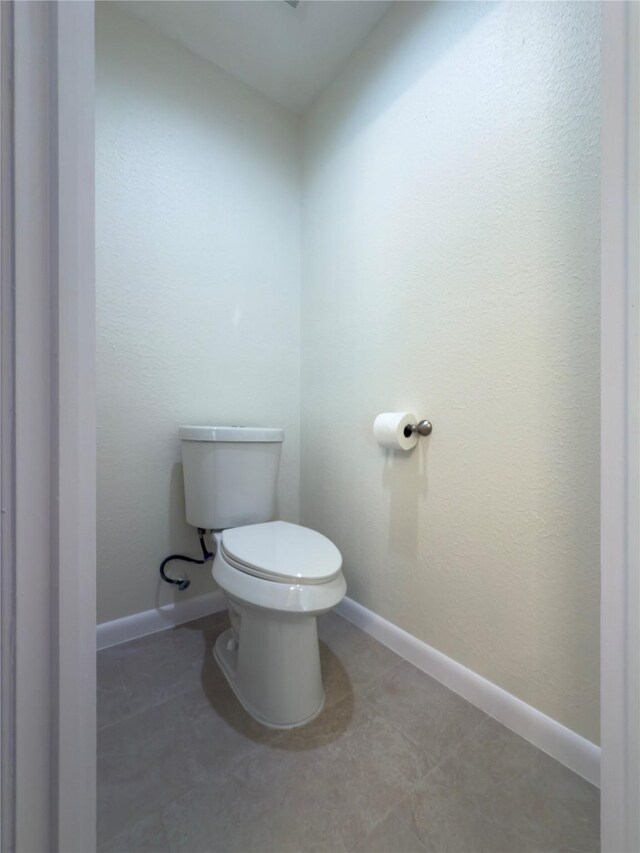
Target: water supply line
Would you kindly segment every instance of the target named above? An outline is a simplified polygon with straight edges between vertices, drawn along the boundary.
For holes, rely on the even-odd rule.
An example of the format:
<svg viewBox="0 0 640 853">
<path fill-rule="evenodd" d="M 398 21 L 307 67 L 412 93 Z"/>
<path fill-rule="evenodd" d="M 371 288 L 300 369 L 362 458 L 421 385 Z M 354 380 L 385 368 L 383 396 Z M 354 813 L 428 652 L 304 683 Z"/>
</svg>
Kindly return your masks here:
<svg viewBox="0 0 640 853">
<path fill-rule="evenodd" d="M 214 553 L 208 551 L 205 541 L 206 529 L 198 528 L 198 534 L 203 556 L 202 560 L 183 555 L 174 554 L 167 557 L 162 561 L 159 570 L 162 580 L 170 584 L 176 585 L 179 591 L 185 591 L 190 585 L 190 580 L 188 576 L 181 578 L 170 578 L 165 572 L 165 568 L 170 561 L 178 560 L 194 564 L 202 565 L 206 563 L 214 557 Z"/>
</svg>

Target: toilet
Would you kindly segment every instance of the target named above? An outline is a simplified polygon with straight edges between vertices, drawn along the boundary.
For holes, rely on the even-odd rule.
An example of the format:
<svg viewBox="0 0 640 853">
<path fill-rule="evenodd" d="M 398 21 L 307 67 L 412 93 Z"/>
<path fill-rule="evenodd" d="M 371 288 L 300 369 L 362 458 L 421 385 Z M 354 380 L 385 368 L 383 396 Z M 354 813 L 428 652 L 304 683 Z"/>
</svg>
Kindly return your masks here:
<svg viewBox="0 0 640 853">
<path fill-rule="evenodd" d="M 231 426 L 188 426 L 180 427 L 187 521 L 195 527 L 213 531 L 216 547 L 212 576 L 225 594 L 232 626 L 217 638 L 213 655 L 240 703 L 260 723 L 275 728 L 290 728 L 310 722 L 324 707 L 316 617 L 336 606 L 346 593 L 341 554 L 328 538 L 309 528 L 275 519 L 276 487 L 284 431 L 280 429 Z"/>
</svg>

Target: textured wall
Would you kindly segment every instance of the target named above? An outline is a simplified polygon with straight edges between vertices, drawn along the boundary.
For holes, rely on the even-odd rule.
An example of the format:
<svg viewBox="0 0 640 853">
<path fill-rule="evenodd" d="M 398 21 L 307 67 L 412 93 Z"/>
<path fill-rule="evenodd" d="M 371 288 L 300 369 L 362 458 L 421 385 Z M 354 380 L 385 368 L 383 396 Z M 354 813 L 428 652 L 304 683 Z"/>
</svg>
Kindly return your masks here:
<svg viewBox="0 0 640 853">
<path fill-rule="evenodd" d="M 279 496 L 281 517 L 297 520 L 299 481 L 299 372 L 300 182 L 296 120 L 259 94 L 221 72 L 111 4 L 100 3 L 97 16 L 97 282 L 98 344 L 98 584 L 99 622 L 148 609 L 175 597 L 171 589 L 158 581 L 158 563 L 172 550 L 198 554 L 197 537 L 185 523 L 177 425 L 184 423 L 244 423 L 286 428 Z M 209 569 L 192 568 L 190 596 L 212 587 Z"/>
<path fill-rule="evenodd" d="M 598 738 L 599 197 L 599 6 L 595 4 L 397 3 L 305 120 L 302 322 L 302 383 L 300 387 L 300 191 L 295 120 L 273 104 L 110 4 L 98 4 L 97 231 L 99 418 L 99 621 L 147 609 L 174 596 L 157 582 L 157 564 L 169 550 L 197 551 L 193 532 L 184 521 L 177 423 L 220 421 L 282 425 L 287 430 L 279 497 L 282 517 L 298 520 L 298 423 L 302 393 L 302 521 L 332 537 L 343 551 L 350 596 L 595 742 Z M 409 456 L 386 454 L 372 441 L 371 422 L 379 411 L 410 408 L 434 421 L 434 433 Z M 193 569 L 191 595 L 210 588 L 209 572 Z"/>
<path fill-rule="evenodd" d="M 303 218 L 302 521 L 329 535 L 342 550 L 351 597 L 593 741 L 598 741 L 599 587 L 599 6 L 595 3 L 397 3 L 306 118 Z M 410 456 L 385 453 L 373 441 L 370 427 L 377 412 L 409 409 L 433 421 L 434 431 Z"/>
</svg>

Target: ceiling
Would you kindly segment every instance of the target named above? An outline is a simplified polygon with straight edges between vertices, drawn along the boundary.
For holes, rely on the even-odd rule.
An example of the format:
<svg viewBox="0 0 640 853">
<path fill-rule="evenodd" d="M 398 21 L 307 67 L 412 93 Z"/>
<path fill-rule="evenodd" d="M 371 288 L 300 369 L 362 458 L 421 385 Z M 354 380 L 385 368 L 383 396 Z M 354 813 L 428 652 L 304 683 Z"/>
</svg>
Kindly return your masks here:
<svg viewBox="0 0 640 853">
<path fill-rule="evenodd" d="M 129 0 L 123 0 L 122 5 L 139 18 L 152 24 L 203 58 L 212 62 L 292 111 L 302 114 L 333 78 L 391 5 L 391 0 L 303 0 L 295 9 L 282 0 Z"/>
</svg>

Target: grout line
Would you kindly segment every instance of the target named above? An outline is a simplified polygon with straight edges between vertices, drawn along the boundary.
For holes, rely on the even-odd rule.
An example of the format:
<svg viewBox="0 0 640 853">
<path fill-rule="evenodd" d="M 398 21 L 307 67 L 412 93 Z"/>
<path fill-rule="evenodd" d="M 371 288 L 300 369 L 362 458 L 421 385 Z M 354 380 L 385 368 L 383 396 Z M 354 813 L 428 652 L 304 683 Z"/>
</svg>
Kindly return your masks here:
<svg viewBox="0 0 640 853">
<path fill-rule="evenodd" d="M 351 853 L 357 849 L 358 845 L 362 844 L 366 839 L 371 837 L 379 828 L 385 822 L 391 818 L 401 825 L 403 829 L 407 829 L 414 837 L 416 844 L 419 845 L 419 850 L 416 850 L 416 853 L 427 853 L 427 849 L 414 829 L 412 825 L 400 819 L 395 813 L 397 808 L 405 801 L 406 797 L 400 800 L 384 817 L 375 824 L 365 838 L 359 840 L 352 846 L 346 849 Z"/>
</svg>

